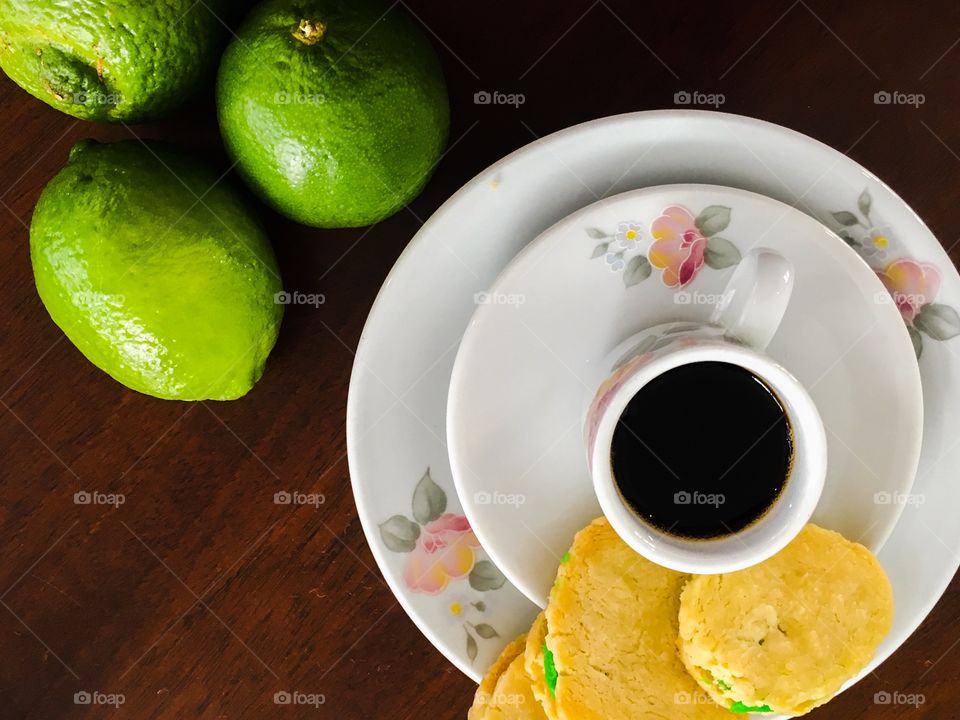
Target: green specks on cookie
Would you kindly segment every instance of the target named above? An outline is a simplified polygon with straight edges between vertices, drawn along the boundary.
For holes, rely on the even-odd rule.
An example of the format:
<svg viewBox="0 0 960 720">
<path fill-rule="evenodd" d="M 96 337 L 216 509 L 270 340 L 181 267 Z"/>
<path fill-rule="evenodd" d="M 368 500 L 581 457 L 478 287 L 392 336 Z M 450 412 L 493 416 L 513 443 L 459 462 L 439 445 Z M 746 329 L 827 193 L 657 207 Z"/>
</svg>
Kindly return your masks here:
<svg viewBox="0 0 960 720">
<path fill-rule="evenodd" d="M 565 564 L 569 562 L 571 558 L 571 554 L 568 550 L 562 557 L 560 561 L 561 564 Z"/>
<path fill-rule="evenodd" d="M 553 654 L 545 643 L 543 647 L 544 675 L 548 689 L 553 697 L 556 697 L 556 686 L 558 678 L 558 673 L 556 669 Z"/>
<path fill-rule="evenodd" d="M 730 711 L 736 713 L 767 713 L 771 712 L 771 708 L 766 704 L 759 706 L 749 706 L 740 701 L 735 701 L 730 707 Z"/>
</svg>

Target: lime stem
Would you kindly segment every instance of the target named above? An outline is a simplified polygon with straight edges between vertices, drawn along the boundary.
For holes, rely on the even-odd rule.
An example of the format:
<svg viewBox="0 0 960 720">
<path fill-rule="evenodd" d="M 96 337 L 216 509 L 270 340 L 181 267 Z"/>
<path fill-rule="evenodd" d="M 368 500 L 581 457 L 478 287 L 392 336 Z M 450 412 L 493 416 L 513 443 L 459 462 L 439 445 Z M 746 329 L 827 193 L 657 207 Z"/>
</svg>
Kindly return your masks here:
<svg viewBox="0 0 960 720">
<path fill-rule="evenodd" d="M 320 41 L 326 33 L 327 25 L 321 21 L 308 19 L 301 19 L 297 27 L 292 33 L 295 38 L 307 45 L 313 45 Z"/>
</svg>

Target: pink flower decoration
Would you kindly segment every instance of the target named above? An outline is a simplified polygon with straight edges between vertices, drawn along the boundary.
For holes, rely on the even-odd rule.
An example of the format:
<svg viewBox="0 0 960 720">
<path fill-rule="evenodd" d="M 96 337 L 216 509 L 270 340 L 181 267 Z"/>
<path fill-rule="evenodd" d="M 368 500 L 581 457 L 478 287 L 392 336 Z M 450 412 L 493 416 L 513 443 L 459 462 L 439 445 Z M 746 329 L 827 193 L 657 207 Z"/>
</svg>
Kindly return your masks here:
<svg viewBox="0 0 960 720">
<path fill-rule="evenodd" d="M 934 301 L 940 289 L 941 275 L 937 267 L 929 263 L 921 263 L 911 259 L 900 259 L 890 264 L 882 271 L 877 274 L 893 298 L 906 323 L 911 326 L 920 309 Z"/>
<path fill-rule="evenodd" d="M 464 577 L 470 573 L 475 563 L 474 549 L 480 546 L 466 518 L 452 513 L 446 513 L 424 526 L 414 549 L 409 555 L 404 572 L 404 581 L 411 590 L 433 595 L 438 594 L 448 586 L 450 580 Z"/>
<path fill-rule="evenodd" d="M 669 287 L 682 288 L 693 280 L 703 265 L 707 239 L 696 226 L 693 214 L 684 207 L 676 205 L 667 207 L 651 224 L 651 234 L 653 241 L 649 249 L 648 258 L 652 266 L 662 269 L 662 281 Z"/>
</svg>

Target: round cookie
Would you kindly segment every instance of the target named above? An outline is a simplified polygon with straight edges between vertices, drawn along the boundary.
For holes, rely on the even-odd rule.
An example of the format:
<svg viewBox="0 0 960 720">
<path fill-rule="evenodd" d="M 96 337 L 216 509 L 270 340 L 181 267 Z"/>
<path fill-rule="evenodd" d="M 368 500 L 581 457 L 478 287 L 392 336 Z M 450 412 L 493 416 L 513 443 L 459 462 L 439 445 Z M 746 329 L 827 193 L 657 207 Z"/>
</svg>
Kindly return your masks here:
<svg viewBox="0 0 960 720">
<path fill-rule="evenodd" d="M 658 566 L 633 552 L 602 517 L 577 534 L 567 560 L 560 567 L 546 612 L 547 629 L 546 644 L 552 654 L 557 673 L 555 700 L 558 720 L 730 720 L 728 711 L 714 703 L 685 669 L 679 658 L 676 642 L 680 592 L 688 576 Z"/>
<path fill-rule="evenodd" d="M 537 617 L 528 633 L 524 655 L 524 665 L 526 672 L 529 677 L 533 694 L 543 707 L 546 717 L 550 720 L 558 720 L 553 691 L 548 685 L 544 660 L 544 650 L 547 632 L 546 616 L 542 611 Z"/>
<path fill-rule="evenodd" d="M 468 720 L 483 720 L 498 681 L 515 658 L 522 656 L 526 643 L 526 636 L 520 636 L 508 644 L 487 671 L 479 685 L 472 705 L 468 712 Z"/>
<path fill-rule="evenodd" d="M 865 666 L 892 625 L 893 603 L 891 585 L 877 559 L 864 547 L 834 532 L 808 524 L 785 549 L 757 566 L 733 573 L 693 578 L 683 591 L 679 616 L 679 647 L 684 664 L 694 677 L 702 678 L 712 697 L 735 710 L 759 709 L 790 715 L 801 715 L 828 701 Z"/>
<path fill-rule="evenodd" d="M 548 720 L 540 703 L 534 696 L 531 689 L 531 680 L 524 668 L 524 656 L 518 655 L 510 664 L 498 681 L 492 694 L 485 714 L 482 716 L 483 720 Z"/>
</svg>

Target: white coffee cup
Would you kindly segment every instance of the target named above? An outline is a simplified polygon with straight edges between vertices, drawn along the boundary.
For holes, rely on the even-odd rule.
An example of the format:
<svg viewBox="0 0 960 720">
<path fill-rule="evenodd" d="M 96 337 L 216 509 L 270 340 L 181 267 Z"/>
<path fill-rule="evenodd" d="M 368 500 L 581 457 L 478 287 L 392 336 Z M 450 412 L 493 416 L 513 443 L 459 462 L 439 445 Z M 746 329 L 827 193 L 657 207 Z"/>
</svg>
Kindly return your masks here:
<svg viewBox="0 0 960 720">
<path fill-rule="evenodd" d="M 793 286 L 793 268 L 781 254 L 760 248 L 747 254 L 734 272 L 709 323 L 673 322 L 646 329 L 616 346 L 601 366 L 608 374 L 600 380 L 585 417 L 584 435 L 593 485 L 603 511 L 615 530 L 631 547 L 651 561 L 678 571 L 703 574 L 729 572 L 749 567 L 775 554 L 794 538 L 811 517 L 823 489 L 827 463 L 827 445 L 823 424 L 811 397 L 797 379 L 764 352 L 782 320 Z M 650 381 L 668 371 L 687 364 L 708 361 L 728 363 L 742 367 L 764 382 L 779 401 L 792 428 L 794 454 L 788 478 L 780 494 L 759 520 L 736 532 L 706 539 L 687 538 L 667 533 L 642 519 L 621 496 L 613 471 L 611 453 L 614 431 L 630 400 Z M 736 408 L 722 409 L 724 422 L 737 423 Z"/>
</svg>

